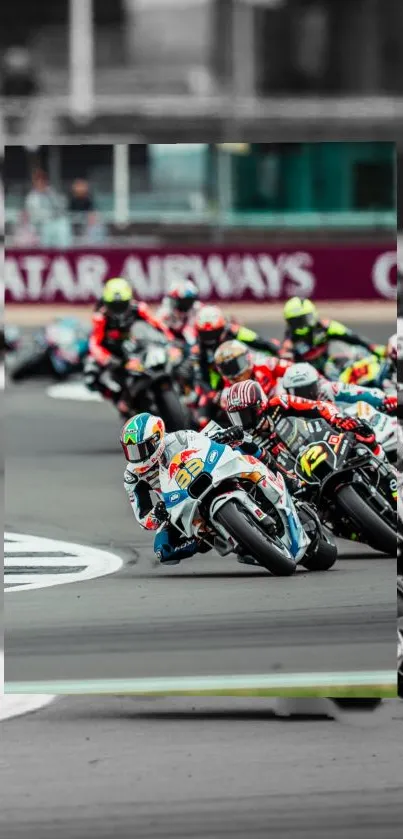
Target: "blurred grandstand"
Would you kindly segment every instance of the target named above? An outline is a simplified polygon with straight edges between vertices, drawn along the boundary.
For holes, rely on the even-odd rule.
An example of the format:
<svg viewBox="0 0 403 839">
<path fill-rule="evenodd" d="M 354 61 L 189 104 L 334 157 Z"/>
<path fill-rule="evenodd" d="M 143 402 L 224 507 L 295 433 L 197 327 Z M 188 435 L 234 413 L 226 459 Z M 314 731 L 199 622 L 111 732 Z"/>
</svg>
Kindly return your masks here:
<svg viewBox="0 0 403 839">
<path fill-rule="evenodd" d="M 186 141 L 235 140 L 253 136 L 256 141 L 293 140 L 298 130 L 298 139 L 391 139 L 399 128 L 403 137 L 403 55 L 400 44 L 403 27 L 403 3 L 399 0 L 56 0 L 15 0 L 4 9 L 0 40 L 3 71 L 1 87 L 1 117 L 8 142 L 35 144 L 41 142 L 92 142 L 139 143 L 150 139 L 166 142 Z"/>
<path fill-rule="evenodd" d="M 243 143 L 205 144 L 201 143 L 38 146 L 30 149 L 23 146 L 7 146 L 5 161 L 6 216 L 6 241 L 8 246 L 64 248 L 101 245 L 113 243 L 135 245 L 211 243 L 216 244 L 277 242 L 320 241 L 390 241 L 396 230 L 396 163 L 393 143 L 345 142 L 341 143 L 247 144 Z"/>
</svg>

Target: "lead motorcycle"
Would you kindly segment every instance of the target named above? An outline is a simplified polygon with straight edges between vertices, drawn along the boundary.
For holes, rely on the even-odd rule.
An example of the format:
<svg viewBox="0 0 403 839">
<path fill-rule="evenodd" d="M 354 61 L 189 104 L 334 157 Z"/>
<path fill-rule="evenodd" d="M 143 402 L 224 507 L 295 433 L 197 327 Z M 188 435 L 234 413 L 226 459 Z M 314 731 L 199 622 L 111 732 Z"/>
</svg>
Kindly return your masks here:
<svg viewBox="0 0 403 839">
<path fill-rule="evenodd" d="M 167 447 L 165 456 L 168 466 L 160 471 L 161 489 L 171 523 L 187 538 L 197 536 L 209 544 L 222 556 L 234 553 L 249 556 L 275 576 L 291 576 L 299 564 L 311 570 L 327 570 L 335 563 L 338 549 L 323 535 L 319 520 L 315 514 L 309 514 L 302 504 L 303 516 L 299 514 L 281 475 L 273 473 L 259 461 L 214 441 L 214 434 L 222 428 L 212 421 L 202 432 L 182 431 Z"/>
<path fill-rule="evenodd" d="M 394 557 L 396 553 L 396 533 L 397 519 L 396 506 L 397 488 L 396 473 L 388 463 L 374 456 L 368 447 L 358 444 L 352 432 L 340 433 L 331 428 L 325 420 L 305 420 L 301 418 L 284 417 L 276 422 L 276 433 L 282 442 L 285 449 L 278 455 L 278 460 L 287 471 L 295 472 L 305 485 L 307 497 L 320 512 L 322 523 L 333 531 L 334 535 L 348 539 L 365 543 L 377 550 Z M 263 446 L 268 444 L 264 434 L 253 435 L 254 441 Z M 241 420 L 241 414 L 230 413 L 234 423 L 238 424 Z"/>
</svg>

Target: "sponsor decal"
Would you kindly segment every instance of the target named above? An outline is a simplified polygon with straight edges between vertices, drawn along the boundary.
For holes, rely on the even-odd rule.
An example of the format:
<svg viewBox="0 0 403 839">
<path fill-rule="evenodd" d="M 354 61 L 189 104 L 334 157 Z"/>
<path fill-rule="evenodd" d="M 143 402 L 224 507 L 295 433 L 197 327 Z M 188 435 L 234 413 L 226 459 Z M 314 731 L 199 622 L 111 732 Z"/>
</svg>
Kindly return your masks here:
<svg viewBox="0 0 403 839">
<path fill-rule="evenodd" d="M 37 303 L 92 303 L 99 297 L 105 280 L 111 276 L 124 276 L 130 281 L 138 297 L 148 302 L 160 301 L 172 280 L 190 279 L 197 285 L 202 301 L 217 300 L 284 300 L 292 296 L 313 296 L 317 299 L 397 299 L 396 246 L 392 241 L 389 247 L 373 246 L 308 247 L 298 250 L 295 246 L 234 248 L 230 247 L 173 249 L 167 248 L 134 250 L 126 248 L 73 249 L 60 251 L 36 249 L 7 249 L 5 261 L 5 280 L 6 302 Z"/>
</svg>

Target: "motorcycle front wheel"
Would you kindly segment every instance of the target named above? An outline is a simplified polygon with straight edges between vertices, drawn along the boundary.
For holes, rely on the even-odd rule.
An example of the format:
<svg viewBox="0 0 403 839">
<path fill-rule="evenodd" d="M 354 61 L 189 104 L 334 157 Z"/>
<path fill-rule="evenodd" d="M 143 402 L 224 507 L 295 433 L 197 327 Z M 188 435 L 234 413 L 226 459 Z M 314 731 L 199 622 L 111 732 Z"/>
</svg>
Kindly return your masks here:
<svg viewBox="0 0 403 839">
<path fill-rule="evenodd" d="M 396 531 L 385 521 L 378 515 L 371 508 L 366 502 L 356 491 L 352 486 L 344 486 L 337 492 L 337 499 L 344 512 L 348 515 L 349 519 L 354 521 L 359 529 L 368 540 L 368 544 L 374 549 L 390 556 L 396 556 L 397 544 L 397 538 Z"/>
<path fill-rule="evenodd" d="M 247 510 L 243 508 L 237 500 L 229 500 L 221 507 L 216 516 L 219 522 L 238 544 L 242 548 L 253 557 L 274 576 L 290 576 L 297 570 L 295 561 L 281 553 L 281 548 L 274 545 L 267 533 L 260 528 L 259 524 Z"/>
</svg>

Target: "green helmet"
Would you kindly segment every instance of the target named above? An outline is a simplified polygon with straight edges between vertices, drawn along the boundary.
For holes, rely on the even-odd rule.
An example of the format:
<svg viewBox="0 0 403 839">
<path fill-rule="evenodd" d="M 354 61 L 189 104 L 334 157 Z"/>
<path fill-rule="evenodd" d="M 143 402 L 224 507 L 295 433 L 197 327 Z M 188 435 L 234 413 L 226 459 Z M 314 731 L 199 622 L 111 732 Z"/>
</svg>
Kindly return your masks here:
<svg viewBox="0 0 403 839">
<path fill-rule="evenodd" d="M 110 314 L 118 317 L 124 315 L 128 312 L 133 296 L 133 291 L 131 286 L 128 281 L 122 278 L 114 278 L 107 281 L 103 289 L 102 297 L 102 301 Z"/>
<path fill-rule="evenodd" d="M 291 333 L 297 337 L 304 337 L 308 335 L 312 328 L 316 326 L 318 322 L 318 313 L 315 305 L 311 300 L 294 297 L 287 301 L 284 307 L 284 317 L 289 326 Z"/>
</svg>

